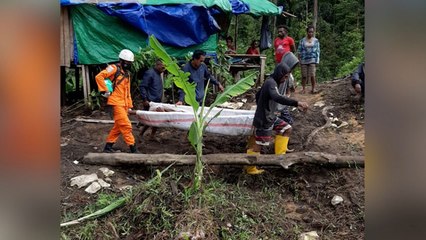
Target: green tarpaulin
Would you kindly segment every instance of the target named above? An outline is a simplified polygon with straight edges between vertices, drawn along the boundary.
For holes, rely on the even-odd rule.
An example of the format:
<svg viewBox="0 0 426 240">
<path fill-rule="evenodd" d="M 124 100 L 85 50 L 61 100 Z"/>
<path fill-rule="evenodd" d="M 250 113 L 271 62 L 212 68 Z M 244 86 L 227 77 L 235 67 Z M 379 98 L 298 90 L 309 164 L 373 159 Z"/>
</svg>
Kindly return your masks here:
<svg viewBox="0 0 426 240">
<path fill-rule="evenodd" d="M 257 15 L 255 16 L 270 15 L 277 15 L 281 14 L 281 10 L 273 3 L 267 0 L 239 0 L 249 5 L 250 10 L 250 14 Z"/>
<path fill-rule="evenodd" d="M 147 35 L 122 21 L 116 17 L 109 16 L 93 5 L 85 4 L 82 4 L 70 7 L 71 17 L 73 24 L 77 49 L 78 64 L 96 64 L 112 62 L 118 60 L 118 54 L 122 49 L 127 48 L 134 52 L 138 52 L 140 48 L 145 48 L 147 45 Z M 185 57 L 187 53 L 196 49 L 200 49 L 209 52 L 215 52 L 217 44 L 217 35 L 212 35 L 206 42 L 187 48 L 177 48 L 164 45 L 165 48 L 170 55 L 176 57 Z"/>
</svg>

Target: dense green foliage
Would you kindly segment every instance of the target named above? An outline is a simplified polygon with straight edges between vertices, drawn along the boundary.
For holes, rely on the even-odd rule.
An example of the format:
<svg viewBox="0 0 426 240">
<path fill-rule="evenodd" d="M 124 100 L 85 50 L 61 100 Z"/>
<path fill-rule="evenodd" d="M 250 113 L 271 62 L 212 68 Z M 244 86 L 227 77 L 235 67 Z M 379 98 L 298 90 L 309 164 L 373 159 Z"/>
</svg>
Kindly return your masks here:
<svg viewBox="0 0 426 240">
<path fill-rule="evenodd" d="M 364 1 L 360 0 L 323 0 L 318 2 L 318 19 L 316 32 L 315 36 L 320 40 L 321 52 L 320 63 L 317 72 L 317 79 L 319 82 L 329 80 L 335 77 L 342 77 L 351 73 L 364 58 Z M 277 35 L 276 26 L 283 24 L 289 26 L 289 36 L 293 37 L 296 43 L 296 48 L 301 39 L 306 35 L 306 27 L 313 22 L 313 0 L 294 1 L 286 0 L 279 0 L 275 3 L 280 6 L 284 6 L 285 11 L 289 12 L 297 16 L 296 18 L 280 16 L 276 18 L 274 26 L 272 20 L 270 28 L 272 32 L 273 40 Z M 238 30 L 237 49 L 237 53 L 244 53 L 249 46 L 252 40 L 260 38 L 261 18 L 254 18 L 249 15 L 240 15 L 238 18 Z M 271 73 L 274 67 L 273 49 L 269 49 L 262 52 L 267 55 L 267 69 L 266 73 Z M 234 37 L 235 29 L 236 17 L 232 17 L 231 24 L 227 34 Z M 300 81 L 300 70 L 296 69 L 294 73 L 297 81 Z"/>
</svg>

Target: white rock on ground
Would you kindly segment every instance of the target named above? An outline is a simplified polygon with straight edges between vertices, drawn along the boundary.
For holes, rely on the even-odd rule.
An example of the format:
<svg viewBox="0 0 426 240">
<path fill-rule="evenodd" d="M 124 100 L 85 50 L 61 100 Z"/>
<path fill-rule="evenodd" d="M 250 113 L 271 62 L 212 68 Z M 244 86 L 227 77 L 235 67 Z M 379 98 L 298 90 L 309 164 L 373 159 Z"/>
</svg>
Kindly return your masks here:
<svg viewBox="0 0 426 240">
<path fill-rule="evenodd" d="M 115 172 L 105 167 L 103 167 L 99 169 L 104 175 L 106 177 L 112 176 Z"/>
<path fill-rule="evenodd" d="M 82 175 L 72 178 L 71 179 L 71 186 L 77 185 L 79 189 L 80 188 L 83 187 L 99 179 L 96 173 L 92 173 L 94 174 L 86 175 Z"/>
<path fill-rule="evenodd" d="M 96 193 L 98 191 L 102 188 L 100 184 L 97 182 L 92 182 L 92 184 L 88 187 L 85 189 L 85 192 L 92 194 Z"/>
<path fill-rule="evenodd" d="M 332 198 L 331 203 L 332 205 L 336 205 L 341 203 L 342 201 L 343 203 L 343 198 L 340 196 L 336 195 Z"/>
<path fill-rule="evenodd" d="M 319 101 L 315 103 L 314 102 L 314 106 L 319 107 L 323 107 L 325 105 L 324 101 Z"/>
<path fill-rule="evenodd" d="M 318 240 L 319 238 L 319 236 L 316 231 L 310 231 L 312 232 L 308 232 L 300 234 L 299 239 L 300 240 Z"/>
<path fill-rule="evenodd" d="M 104 179 L 98 179 L 98 181 L 97 181 L 100 185 L 101 187 L 105 188 L 109 188 L 111 185 L 103 180 Z"/>
</svg>

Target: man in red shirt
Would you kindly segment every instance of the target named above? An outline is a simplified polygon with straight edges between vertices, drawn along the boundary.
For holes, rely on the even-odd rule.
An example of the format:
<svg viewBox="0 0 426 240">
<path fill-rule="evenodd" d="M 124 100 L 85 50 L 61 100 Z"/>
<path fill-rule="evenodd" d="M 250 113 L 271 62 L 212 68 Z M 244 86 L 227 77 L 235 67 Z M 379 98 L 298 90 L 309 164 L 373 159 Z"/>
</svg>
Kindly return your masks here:
<svg viewBox="0 0 426 240">
<path fill-rule="evenodd" d="M 276 64 L 280 63 L 283 56 L 286 52 L 292 51 L 293 53 L 296 52 L 295 44 L 294 39 L 288 36 L 287 37 L 288 32 L 288 28 L 286 26 L 280 25 L 282 26 L 278 26 L 278 36 L 274 41 L 275 58 Z"/>
</svg>

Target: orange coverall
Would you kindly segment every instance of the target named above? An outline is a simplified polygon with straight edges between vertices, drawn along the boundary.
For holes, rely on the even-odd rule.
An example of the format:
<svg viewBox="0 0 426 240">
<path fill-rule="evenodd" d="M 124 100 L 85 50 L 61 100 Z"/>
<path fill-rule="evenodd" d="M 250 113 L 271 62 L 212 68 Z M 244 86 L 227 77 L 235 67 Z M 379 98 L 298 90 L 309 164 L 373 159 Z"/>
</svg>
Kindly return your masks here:
<svg viewBox="0 0 426 240">
<path fill-rule="evenodd" d="M 135 141 L 134 137 L 132 133 L 132 128 L 131 123 L 128 117 L 128 110 L 133 107 L 130 90 L 130 77 L 126 78 L 122 81 L 120 80 L 124 78 L 124 72 L 122 69 L 120 74 L 114 82 L 119 83 L 111 94 L 108 98 L 107 104 L 112 105 L 113 109 L 113 113 L 114 125 L 107 138 L 105 142 L 115 143 L 121 133 L 127 145 L 134 145 Z M 118 68 L 114 65 L 110 65 L 98 74 L 95 78 L 100 92 L 105 91 L 109 91 L 104 81 L 106 78 L 113 79 Z"/>
</svg>

